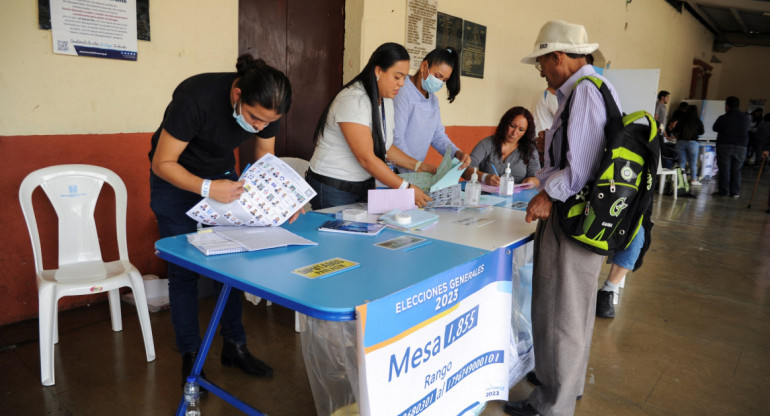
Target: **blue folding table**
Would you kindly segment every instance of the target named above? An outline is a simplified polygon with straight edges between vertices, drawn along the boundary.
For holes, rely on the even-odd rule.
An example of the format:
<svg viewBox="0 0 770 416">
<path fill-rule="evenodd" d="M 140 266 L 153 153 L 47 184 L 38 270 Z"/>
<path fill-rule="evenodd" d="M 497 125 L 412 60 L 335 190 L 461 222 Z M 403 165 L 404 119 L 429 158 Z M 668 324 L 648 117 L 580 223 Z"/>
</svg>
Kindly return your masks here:
<svg viewBox="0 0 770 416">
<path fill-rule="evenodd" d="M 390 250 L 373 244 L 406 234 L 388 229 L 375 236 L 362 236 L 328 232 L 319 232 L 317 228 L 332 217 L 312 212 L 302 216 L 293 224 L 284 224 L 285 228 L 301 236 L 316 242 L 319 246 L 295 246 L 251 252 L 206 256 L 188 243 L 185 235 L 165 238 L 156 242 L 157 256 L 221 282 L 223 286 L 206 332 L 191 374 L 200 385 L 249 415 L 264 415 L 262 413 L 200 376 L 201 371 L 231 288 L 236 288 L 274 302 L 315 318 L 333 321 L 355 320 L 355 306 L 402 290 L 420 281 L 487 254 L 486 250 L 429 238 L 430 244 L 411 250 Z M 291 272 L 296 269 L 338 257 L 358 263 L 357 267 L 326 277 L 311 279 Z M 187 405 L 182 398 L 176 415 L 183 416 Z"/>
</svg>

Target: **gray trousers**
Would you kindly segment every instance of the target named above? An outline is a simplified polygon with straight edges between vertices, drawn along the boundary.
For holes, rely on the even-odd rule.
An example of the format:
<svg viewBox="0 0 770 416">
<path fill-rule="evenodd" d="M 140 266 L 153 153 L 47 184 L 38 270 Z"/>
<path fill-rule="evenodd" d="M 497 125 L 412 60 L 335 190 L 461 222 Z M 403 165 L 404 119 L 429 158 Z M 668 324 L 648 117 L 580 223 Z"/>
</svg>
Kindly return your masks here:
<svg viewBox="0 0 770 416">
<path fill-rule="evenodd" d="M 581 247 L 560 229 L 554 208 L 549 219 L 539 221 L 535 236 L 532 311 L 535 370 L 541 385 L 534 390 L 529 399 L 530 404 L 543 415 L 551 416 L 574 415 L 577 396 L 583 392 L 595 317 L 597 282 L 604 257 Z"/>
</svg>

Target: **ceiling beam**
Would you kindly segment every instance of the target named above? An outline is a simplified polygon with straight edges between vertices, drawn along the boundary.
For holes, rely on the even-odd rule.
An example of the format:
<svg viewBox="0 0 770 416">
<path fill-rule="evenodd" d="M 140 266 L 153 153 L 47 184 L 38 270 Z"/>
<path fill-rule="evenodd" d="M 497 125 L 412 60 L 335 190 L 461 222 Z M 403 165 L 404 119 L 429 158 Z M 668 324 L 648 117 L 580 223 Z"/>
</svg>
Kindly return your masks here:
<svg viewBox="0 0 770 416">
<path fill-rule="evenodd" d="M 692 7 L 692 3 L 696 3 L 700 5 L 705 6 L 724 8 L 734 8 L 739 10 L 759 12 L 770 12 L 770 2 L 751 0 L 697 0 L 688 2 Z"/>
<path fill-rule="evenodd" d="M 697 4 L 701 2 L 691 1 L 687 1 L 687 3 L 698 15 L 702 20 L 706 22 L 717 35 L 721 35 L 722 33 L 719 26 L 714 23 L 711 19 Z"/>
<path fill-rule="evenodd" d="M 738 10 L 734 8 L 730 8 L 730 11 L 735 19 L 739 24 L 741 28 L 744 33 L 750 33 L 748 29 L 740 15 Z"/>
<path fill-rule="evenodd" d="M 770 35 L 759 35 L 751 36 L 746 34 L 740 33 L 723 33 L 723 39 L 727 42 L 733 44 L 737 46 L 745 45 L 770 46 Z"/>
</svg>

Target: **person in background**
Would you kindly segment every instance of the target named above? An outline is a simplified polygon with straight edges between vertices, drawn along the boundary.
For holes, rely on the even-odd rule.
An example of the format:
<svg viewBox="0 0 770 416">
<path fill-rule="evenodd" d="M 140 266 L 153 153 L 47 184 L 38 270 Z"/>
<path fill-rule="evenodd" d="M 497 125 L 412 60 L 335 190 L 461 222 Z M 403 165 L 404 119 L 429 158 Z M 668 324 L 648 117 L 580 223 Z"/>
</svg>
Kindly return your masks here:
<svg viewBox="0 0 770 416">
<path fill-rule="evenodd" d="M 686 113 L 688 107 L 688 103 L 683 101 L 679 104 L 678 108 L 674 111 L 665 128 L 665 137 L 671 136 L 673 131 L 676 127 L 678 121 L 682 119 Z"/>
<path fill-rule="evenodd" d="M 184 81 L 175 89 L 160 126 L 151 139 L 150 205 L 156 217 L 161 238 L 195 232 L 198 223 L 186 215 L 186 211 L 200 201 L 201 197 L 208 197 L 223 203 L 229 203 L 239 198 L 244 189 L 235 170 L 234 149 L 247 140 L 255 140 L 255 160 L 274 151 L 275 136 L 279 129 L 279 119 L 289 110 L 292 95 L 289 80 L 282 72 L 247 54 L 239 57 L 236 65 L 237 73 L 206 73 L 193 76 Z M 201 343 L 198 320 L 198 273 L 168 262 L 170 312 L 178 350 L 182 357 L 182 386 L 190 373 Z M 221 334 L 224 340 L 221 357 L 222 365 L 237 367 L 248 374 L 259 377 L 272 376 L 273 369 L 252 355 L 247 348 L 245 331 L 241 321 L 242 296 L 237 295 L 241 292 L 233 288 L 234 293 L 230 295 L 221 318 Z"/>
<path fill-rule="evenodd" d="M 544 139 L 545 135 L 544 131 L 548 129 L 552 126 L 555 114 L 558 109 L 558 102 L 554 88 L 548 87 L 539 96 L 533 116 L 534 117 L 536 137 L 535 138 L 536 148 L 539 154 L 539 161 L 542 166 L 544 160 Z M 541 71 L 540 76 L 544 77 Z"/>
<path fill-rule="evenodd" d="M 757 149 L 762 152 L 761 155 L 763 159 L 767 158 L 770 154 L 770 112 L 764 115 L 763 120 L 757 127 L 756 131 Z M 770 193 L 768 199 L 768 208 L 765 213 L 770 213 Z M 761 159 L 759 163 L 764 163 Z"/>
<path fill-rule="evenodd" d="M 494 135 L 482 139 L 474 148 L 471 153 L 471 165 L 478 168 L 480 182 L 492 186 L 499 186 L 500 180 L 500 174 L 504 173 L 508 164 L 510 164 L 511 174 L 514 178 L 515 183 L 532 183 L 535 187 L 541 183 L 534 174 L 541 169 L 538 152 L 535 143 L 535 126 L 532 114 L 525 107 L 513 107 L 502 116 Z M 467 169 L 463 175 L 466 179 L 470 180 L 473 169 Z"/>
<path fill-rule="evenodd" d="M 750 112 L 749 142 L 748 142 L 746 159 L 749 166 L 754 165 L 757 161 L 757 156 L 761 153 L 761 148 L 759 147 L 756 135 L 756 130 L 763 120 L 763 108 L 756 108 Z"/>
<path fill-rule="evenodd" d="M 637 270 L 642 265 L 638 261 L 645 245 L 645 232 L 642 228 L 634 238 L 626 249 L 614 253 L 609 273 L 607 278 L 597 294 L 596 311 L 596 316 L 603 318 L 615 318 L 615 310 L 614 306 L 617 302 L 619 295 L 620 288 L 624 286 L 624 282 L 627 274 L 633 270 Z"/>
<path fill-rule="evenodd" d="M 622 111 L 615 88 L 587 62 L 586 55 L 598 50 L 598 44 L 588 42 L 588 36 L 584 26 L 560 21 L 549 21 L 541 28 L 531 53 L 521 61 L 526 64 L 534 64 L 536 69 L 544 74 L 548 84 L 556 90 L 560 106 L 553 128 L 546 131 L 546 148 L 554 147 L 554 159 L 546 151 L 544 168 L 536 174 L 540 182 L 539 193 L 532 198 L 526 210 L 526 222 L 538 220 L 534 241 L 534 256 L 532 310 L 535 371 L 540 382 L 527 400 L 507 402 L 503 409 L 506 413 L 519 416 L 553 415 L 562 416 L 574 414 L 576 400 L 583 392 L 594 323 L 598 277 L 604 257 L 585 248 L 574 241 L 560 228 L 554 201 L 565 201 L 580 191 L 597 173 L 607 139 L 604 130 L 607 120 L 607 110 L 602 95 L 591 81 L 577 82 L 584 76 L 598 77 L 610 91 L 618 107 Z M 566 126 L 558 119 L 570 94 L 573 101 Z M 570 143 L 566 161 L 560 160 L 560 149 L 566 139 Z"/>
<path fill-rule="evenodd" d="M 679 164 L 683 171 L 688 163 L 690 167 L 690 184 L 694 186 L 700 186 L 697 164 L 699 153 L 699 148 L 698 137 L 705 132 L 703 124 L 698 115 L 697 107 L 693 106 L 689 106 L 684 117 L 678 121 L 672 133 L 676 140 L 676 148 L 679 158 Z"/>
<path fill-rule="evenodd" d="M 442 157 L 447 149 L 451 149 L 451 154 L 462 162 L 460 169 L 466 168 L 470 163 L 470 157 L 455 146 L 447 135 L 441 121 L 439 103 L 436 94 L 446 84 L 448 102 L 452 103 L 460 92 L 459 54 L 455 48 L 436 48 L 426 55 L 416 73 L 411 76 L 393 100 L 395 115 L 393 136 L 393 144 L 407 155 L 418 160 L 415 166 L 397 168 L 402 173 L 416 171 L 424 164 L 423 171 L 436 172 L 436 167 L 423 162 L 431 145 Z"/>
<path fill-rule="evenodd" d="M 386 161 L 394 162 L 398 167 L 413 168 L 419 161 L 406 154 L 393 144 L 394 116 L 393 100 L 408 77 L 409 55 L 404 47 L 395 43 L 385 43 L 374 51 L 367 64 L 359 74 L 343 87 L 329 103 L 319 119 L 314 136 L 316 144 L 306 177 L 308 182 L 318 194 L 310 202 L 314 210 L 366 201 L 368 190 L 374 188 L 376 179 L 391 188 L 402 189 L 413 188 L 415 195 L 415 204 L 421 207 L 431 200 L 423 191 L 405 181 L 390 169 Z M 423 167 L 417 166 L 419 171 L 424 171 Z"/>
<path fill-rule="evenodd" d="M 657 100 L 656 104 L 654 117 L 658 124 L 658 132 L 666 137 L 665 127 L 667 124 L 667 105 L 670 100 L 670 92 L 665 90 L 661 90 L 657 96 Z"/>
<path fill-rule="evenodd" d="M 717 118 L 713 126 L 713 131 L 718 133 L 716 141 L 716 154 L 718 169 L 718 191 L 713 195 L 718 196 L 729 196 L 735 198 L 740 198 L 741 176 L 741 171 L 746 155 L 746 149 L 748 141 L 748 133 L 750 122 L 749 116 L 739 110 L 740 101 L 736 96 L 729 96 L 725 102 L 726 113 Z"/>
<path fill-rule="evenodd" d="M 539 96 L 534 115 L 535 126 L 536 134 L 549 128 L 553 125 L 554 115 L 558 109 L 558 101 L 556 97 L 555 91 L 552 87 L 547 87 L 540 96 Z"/>
</svg>

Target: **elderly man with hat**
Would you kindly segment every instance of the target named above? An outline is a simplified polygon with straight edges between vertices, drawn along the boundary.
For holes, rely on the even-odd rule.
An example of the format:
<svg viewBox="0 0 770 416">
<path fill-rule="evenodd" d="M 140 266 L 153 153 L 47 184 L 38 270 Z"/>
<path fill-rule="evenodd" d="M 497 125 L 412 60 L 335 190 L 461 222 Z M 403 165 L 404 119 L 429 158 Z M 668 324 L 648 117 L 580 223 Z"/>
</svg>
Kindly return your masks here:
<svg viewBox="0 0 770 416">
<path fill-rule="evenodd" d="M 527 400 L 507 403 L 503 409 L 510 415 L 574 415 L 576 399 L 582 396 L 595 316 L 597 280 L 604 257 L 580 246 L 560 229 L 555 204 L 579 193 L 586 184 L 596 176 L 606 141 L 604 130 L 607 119 L 606 107 L 598 88 L 588 80 L 578 82 L 583 76 L 599 77 L 609 88 L 619 108 L 620 104 L 614 88 L 587 63 L 586 56 L 598 50 L 598 44 L 589 42 L 584 26 L 560 21 L 549 21 L 541 28 L 532 53 L 521 60 L 525 64 L 533 64 L 555 90 L 559 105 L 554 124 L 545 134 L 545 167 L 536 174 L 541 183 L 538 194 L 531 200 L 527 208 L 526 221 L 539 220 L 535 236 L 532 312 L 536 375 L 540 383 Z M 572 99 L 566 127 L 561 116 L 570 94 Z M 565 161 L 561 161 L 561 149 L 566 139 L 569 145 Z"/>
</svg>

